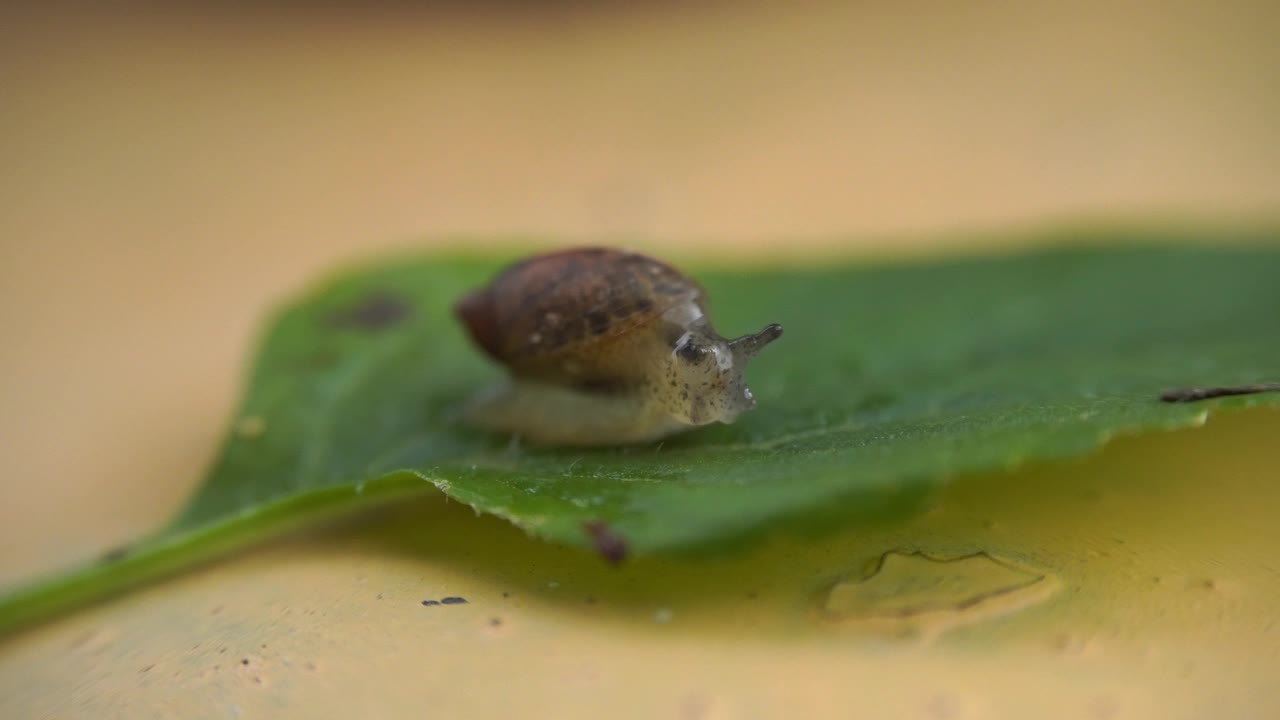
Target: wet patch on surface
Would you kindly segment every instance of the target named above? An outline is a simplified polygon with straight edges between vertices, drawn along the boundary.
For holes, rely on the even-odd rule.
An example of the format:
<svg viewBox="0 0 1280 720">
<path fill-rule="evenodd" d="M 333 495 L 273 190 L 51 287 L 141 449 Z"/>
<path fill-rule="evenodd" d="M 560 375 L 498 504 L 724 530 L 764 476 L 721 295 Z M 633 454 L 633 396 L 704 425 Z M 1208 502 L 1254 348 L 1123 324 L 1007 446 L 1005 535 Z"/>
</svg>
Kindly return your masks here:
<svg viewBox="0 0 1280 720">
<path fill-rule="evenodd" d="M 840 581 L 819 593 L 820 615 L 824 621 L 880 634 L 933 639 L 950 629 L 1008 615 L 1044 601 L 1056 591 L 1059 582 L 1053 576 L 983 552 L 954 557 L 939 557 L 920 552 L 889 551 L 885 553 L 866 571 Z"/>
</svg>

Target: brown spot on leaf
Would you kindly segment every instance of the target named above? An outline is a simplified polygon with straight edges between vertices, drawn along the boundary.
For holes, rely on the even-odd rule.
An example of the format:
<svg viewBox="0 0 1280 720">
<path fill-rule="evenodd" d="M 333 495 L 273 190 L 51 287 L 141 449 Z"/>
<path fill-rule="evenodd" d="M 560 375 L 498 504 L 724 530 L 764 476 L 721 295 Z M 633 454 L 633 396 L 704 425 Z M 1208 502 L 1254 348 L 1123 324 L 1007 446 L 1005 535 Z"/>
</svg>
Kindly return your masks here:
<svg viewBox="0 0 1280 720">
<path fill-rule="evenodd" d="M 406 299 L 386 291 L 378 291 L 370 294 L 351 307 L 335 312 L 329 316 L 329 321 L 332 326 L 370 331 L 381 331 L 400 323 L 410 315 L 412 307 Z"/>
<path fill-rule="evenodd" d="M 1160 398 L 1163 402 L 1176 403 L 1193 402 L 1222 397 L 1263 393 L 1280 391 L 1280 383 L 1255 384 L 1254 385 L 1201 388 L 1185 388 L 1166 391 L 1161 394 Z"/>
<path fill-rule="evenodd" d="M 604 521 L 598 520 L 583 523 L 583 529 L 592 539 L 596 550 L 609 564 L 618 565 L 626 559 L 628 552 L 628 546 L 625 540 L 620 536 Z"/>
</svg>

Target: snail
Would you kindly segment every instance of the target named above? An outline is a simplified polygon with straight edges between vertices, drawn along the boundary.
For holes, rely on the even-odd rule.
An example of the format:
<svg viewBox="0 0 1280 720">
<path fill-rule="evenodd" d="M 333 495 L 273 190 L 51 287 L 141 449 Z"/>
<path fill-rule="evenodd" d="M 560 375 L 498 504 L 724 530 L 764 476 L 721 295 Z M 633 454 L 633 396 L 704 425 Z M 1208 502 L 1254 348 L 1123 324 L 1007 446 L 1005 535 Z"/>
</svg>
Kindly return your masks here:
<svg viewBox="0 0 1280 720">
<path fill-rule="evenodd" d="M 742 373 L 751 359 L 783 333 L 780 324 L 770 324 L 758 333 L 727 341 L 715 332 L 708 317 L 705 289 L 670 265 L 637 253 L 605 248 L 581 248 L 535 256 L 510 266 L 483 288 L 461 298 L 454 311 L 476 345 L 508 370 L 509 379 L 476 397 L 464 411 L 464 419 L 474 426 L 543 444 L 570 446 L 619 445 L 651 441 L 673 433 L 715 422 L 730 423 L 756 403 Z"/>
</svg>

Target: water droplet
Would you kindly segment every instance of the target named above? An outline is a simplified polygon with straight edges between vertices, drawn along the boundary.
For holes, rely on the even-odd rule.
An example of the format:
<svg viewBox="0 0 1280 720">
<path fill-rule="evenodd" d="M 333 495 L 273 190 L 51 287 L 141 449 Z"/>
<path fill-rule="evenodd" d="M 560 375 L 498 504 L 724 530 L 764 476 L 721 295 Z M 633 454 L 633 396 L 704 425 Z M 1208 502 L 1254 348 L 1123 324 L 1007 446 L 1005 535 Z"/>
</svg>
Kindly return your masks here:
<svg viewBox="0 0 1280 720">
<path fill-rule="evenodd" d="M 659 608 L 654 612 L 653 617 L 655 622 L 664 624 L 670 622 L 673 618 L 673 611 L 668 608 Z"/>
</svg>

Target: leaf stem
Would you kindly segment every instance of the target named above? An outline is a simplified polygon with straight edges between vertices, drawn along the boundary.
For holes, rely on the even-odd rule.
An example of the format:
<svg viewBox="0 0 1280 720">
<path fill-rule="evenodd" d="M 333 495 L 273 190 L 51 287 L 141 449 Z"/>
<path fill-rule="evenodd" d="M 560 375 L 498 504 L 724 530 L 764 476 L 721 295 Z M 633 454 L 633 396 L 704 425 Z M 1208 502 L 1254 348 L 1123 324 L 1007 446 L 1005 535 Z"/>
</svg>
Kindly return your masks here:
<svg viewBox="0 0 1280 720">
<path fill-rule="evenodd" d="M 175 574 L 319 520 L 406 496 L 425 493 L 436 488 L 420 476 L 406 471 L 399 471 L 368 482 L 359 491 L 352 485 L 323 488 L 279 500 L 241 514 L 191 530 L 174 533 L 162 531 L 155 537 L 122 551 L 110 553 L 103 559 L 46 580 L 22 587 L 0 598 L 0 639 L 4 639 L 68 612 L 117 596 L 128 590 Z"/>
</svg>

